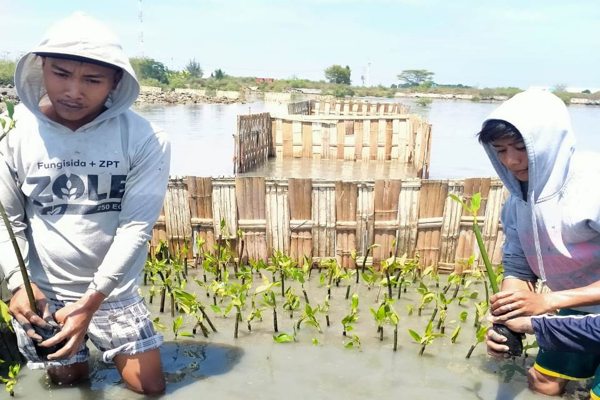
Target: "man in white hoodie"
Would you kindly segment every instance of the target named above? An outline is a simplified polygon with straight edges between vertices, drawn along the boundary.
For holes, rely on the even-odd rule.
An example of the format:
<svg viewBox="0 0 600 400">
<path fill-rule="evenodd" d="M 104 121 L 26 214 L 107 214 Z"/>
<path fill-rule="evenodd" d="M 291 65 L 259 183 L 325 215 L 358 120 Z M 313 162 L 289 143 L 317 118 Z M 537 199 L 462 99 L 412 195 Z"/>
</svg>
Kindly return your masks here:
<svg viewBox="0 0 600 400">
<path fill-rule="evenodd" d="M 560 313 L 560 315 L 598 313 L 600 301 L 600 195 L 596 184 L 600 171 L 596 157 L 575 150 L 575 140 L 566 106 L 558 97 L 549 92 L 540 90 L 528 90 L 515 96 L 498 107 L 484 123 L 479 138 L 499 176 L 510 194 L 503 208 L 501 217 L 505 236 L 503 251 L 504 278 L 500 292 L 491 298 L 491 312 L 499 324 L 514 317 Z M 528 373 L 530 389 L 548 395 L 561 395 L 568 380 L 586 379 L 598 374 L 600 356 L 596 353 L 559 353 L 548 348 L 541 348 L 535 363 Z M 490 329 L 487 338 L 488 353 L 503 358 L 508 350 L 505 337 Z M 540 292 L 533 290 L 539 281 L 552 291 Z M 600 397 L 600 383 L 592 387 L 592 399 Z"/>
<path fill-rule="evenodd" d="M 165 387 L 159 349 L 163 337 L 154 331 L 147 308 L 138 292 L 138 285 L 146 256 L 151 230 L 161 210 L 169 175 L 170 149 L 166 134 L 129 109 L 139 94 L 139 85 L 132 68 L 115 35 L 98 21 L 79 12 L 53 25 L 40 44 L 18 62 L 15 75 L 16 88 L 22 103 L 15 110 L 16 127 L 0 144 L 0 199 L 6 210 L 31 279 L 38 308 L 44 315 L 37 315 L 30 309 L 16 257 L 4 225 L 0 220 L 0 266 L 13 294 L 10 304 L 21 351 L 28 359 L 30 368 L 45 368 L 53 382 L 68 384 L 87 378 L 89 371 L 86 335 L 101 352 L 104 362 L 114 362 L 126 385 L 138 393 L 155 394 L 163 392 Z M 54 318 L 62 328 L 53 338 L 42 341 L 34 326 L 46 326 Z M 60 345 L 59 349 L 45 358 L 38 355 L 34 341 L 39 349 Z"/>
</svg>

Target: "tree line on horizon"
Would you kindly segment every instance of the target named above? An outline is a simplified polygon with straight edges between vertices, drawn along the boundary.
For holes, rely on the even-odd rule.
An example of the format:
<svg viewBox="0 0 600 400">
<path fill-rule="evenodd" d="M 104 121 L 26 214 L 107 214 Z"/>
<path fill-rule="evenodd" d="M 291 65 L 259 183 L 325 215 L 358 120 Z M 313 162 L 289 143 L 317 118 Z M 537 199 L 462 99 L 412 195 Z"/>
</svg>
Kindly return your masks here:
<svg viewBox="0 0 600 400">
<path fill-rule="evenodd" d="M 236 77 L 228 75 L 219 67 L 206 76 L 200 63 L 194 58 L 189 61 L 183 70 L 171 70 L 163 62 L 147 57 L 132 57 L 130 61 L 142 86 L 157 86 L 167 90 L 179 88 L 200 88 L 212 90 L 242 90 L 250 87 L 258 90 L 282 92 L 303 89 L 319 89 L 322 94 L 339 97 L 358 96 L 393 97 L 398 89 L 415 92 L 470 94 L 483 98 L 496 95 L 511 96 L 523 90 L 516 87 L 487 88 L 481 89 L 461 84 L 440 84 L 433 80 L 435 73 L 426 69 L 404 69 L 397 76 L 398 83 L 386 87 L 382 85 L 365 87 L 365 77 L 361 75 L 362 86 L 352 85 L 352 72 L 350 67 L 337 64 L 331 65 L 324 70 L 325 80 L 317 81 L 294 77 L 287 79 L 278 79 L 251 77 Z M 0 60 L 0 86 L 14 85 L 14 72 L 16 64 L 14 61 Z M 567 102 L 574 95 L 566 92 L 566 85 L 556 85 L 552 90 Z M 581 94 L 596 98 L 588 89 Z"/>
</svg>

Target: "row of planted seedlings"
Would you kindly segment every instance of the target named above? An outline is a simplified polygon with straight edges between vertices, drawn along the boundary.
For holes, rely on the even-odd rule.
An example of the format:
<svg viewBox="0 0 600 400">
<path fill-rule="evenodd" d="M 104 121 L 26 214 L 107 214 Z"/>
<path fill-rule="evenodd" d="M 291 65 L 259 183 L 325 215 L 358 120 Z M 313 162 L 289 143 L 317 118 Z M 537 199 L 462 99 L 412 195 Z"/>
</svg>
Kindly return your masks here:
<svg viewBox="0 0 600 400">
<path fill-rule="evenodd" d="M 454 272 L 441 277 L 433 266 L 421 266 L 418 257 L 411 259 L 392 255 L 376 265 L 367 265 L 366 260 L 377 244 L 370 245 L 364 257 L 352 252 L 353 268 L 342 268 L 334 257 L 315 261 L 305 257 L 300 265 L 289 256 L 278 251 L 268 260 L 244 260 L 244 234 L 238 230 L 236 241 L 218 238 L 213 249 L 208 249 L 204 240 L 198 236 L 196 243 L 197 255 L 190 266 L 185 256 L 189 251 L 184 246 L 179 254 L 171 255 L 165 242 L 161 243 L 147 261 L 144 278 L 147 286 L 150 303 L 159 301 L 159 313 L 165 313 L 169 302 L 174 337 L 198 335 L 198 330 L 205 338 L 217 330 L 217 318 L 234 318 L 233 337 L 237 339 L 242 328 L 251 333 L 255 324 L 272 321 L 273 339 L 280 344 L 299 340 L 298 332 L 304 327 L 314 330 L 313 344 L 320 344 L 319 335 L 325 335 L 324 327 L 339 326 L 345 348 L 361 348 L 361 340 L 355 329 L 358 324 L 370 319 L 361 315 L 359 303 L 370 303 L 369 311 L 371 324 L 380 341 L 385 341 L 384 329 L 393 331 L 393 350 L 397 352 L 401 328 L 401 314 L 411 317 L 423 317 L 430 313 L 422 329 L 406 329 L 407 333 L 418 346 L 419 355 L 423 355 L 427 347 L 438 339 L 449 338 L 450 343 L 455 344 L 464 326 L 472 326 L 472 343 L 466 355 L 468 359 L 477 345 L 485 340 L 490 293 L 485 272 L 479 267 L 473 256 L 467 260 L 461 273 Z M 338 321 L 331 321 L 331 307 L 341 307 L 344 311 Z M 292 328 L 285 332 L 280 330 L 281 320 L 287 315 L 292 322 L 285 323 Z M 154 321 L 157 330 L 168 329 L 157 316 Z M 501 266 L 495 270 L 495 280 L 501 280 Z M 396 309 L 400 301 L 406 306 L 402 313 Z M 525 351 L 536 346 L 534 342 L 525 345 Z M 332 305 L 334 288 L 338 288 L 335 301 Z M 359 291 L 367 298 L 361 300 Z M 413 300 L 406 300 L 407 293 Z"/>
</svg>

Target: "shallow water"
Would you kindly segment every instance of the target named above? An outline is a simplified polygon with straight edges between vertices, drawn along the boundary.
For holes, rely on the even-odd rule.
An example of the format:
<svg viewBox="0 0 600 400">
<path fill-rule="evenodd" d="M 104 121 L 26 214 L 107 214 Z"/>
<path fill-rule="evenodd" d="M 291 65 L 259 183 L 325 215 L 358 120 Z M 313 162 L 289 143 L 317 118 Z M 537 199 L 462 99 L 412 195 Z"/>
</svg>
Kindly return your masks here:
<svg viewBox="0 0 600 400">
<path fill-rule="evenodd" d="M 166 130 L 169 134 L 172 145 L 171 175 L 212 176 L 233 176 L 233 135 L 236 129 L 237 115 L 252 113 L 269 112 L 280 113 L 286 109 L 285 104 L 279 103 L 259 101 L 245 104 L 143 105 L 136 105 L 136 111 Z M 412 99 L 402 98 L 400 99 L 369 99 L 369 101 L 397 101 L 408 105 L 413 112 L 421 115 L 432 124 L 430 171 L 430 179 L 459 179 L 471 177 L 484 177 L 496 175 L 490 163 L 475 136 L 485 119 L 500 103 L 479 102 L 435 99 L 428 107 L 417 106 Z M 568 107 L 578 142 L 578 148 L 586 150 L 600 151 L 600 136 L 597 131 L 597 122 L 600 117 L 600 107 L 594 106 L 573 105 Z"/>
<path fill-rule="evenodd" d="M 480 343 L 469 360 L 465 356 L 474 339 L 471 316 L 463 323 L 457 322 L 456 315 L 462 310 L 472 313 L 472 306 L 453 306 L 449 312 L 447 334 L 427 347 L 423 356 L 417 356 L 420 348 L 408 334 L 408 329 L 423 330 L 431 314 L 432 305 L 425 309 L 423 316 L 409 315 L 407 305 L 417 306 L 420 298 L 412 287 L 395 306 L 400 318 L 398 351 L 393 352 L 393 332 L 390 326 L 384 327 L 384 340 L 380 342 L 369 309 L 377 306 L 377 289 L 367 290 L 365 286 L 351 288 L 360 295 L 359 319 L 352 334 L 360 336 L 361 349 L 345 349 L 341 320 L 349 309 L 349 301 L 345 299 L 346 287 L 332 287 L 330 327 L 326 326 L 324 316 L 319 317 L 323 333 L 305 325 L 298 331 L 296 343 L 279 344 L 274 342 L 271 312 L 265 309 L 262 322 L 253 323 L 252 332 L 247 331 L 245 323 L 240 324 L 239 339 L 233 339 L 234 314 L 225 317 L 209 314 L 218 331 L 205 338 L 199 333 L 194 339 L 180 337 L 175 340 L 171 332 L 163 332 L 167 341 L 160 351 L 167 379 L 167 391 L 163 398 L 184 399 L 207 397 L 226 400 L 241 399 L 349 399 L 419 399 L 442 398 L 451 400 L 474 399 L 539 399 L 527 387 L 524 371 L 532 364 L 535 351 L 529 350 L 530 357 L 498 362 L 486 356 L 484 346 Z M 84 399 L 138 399 L 143 397 L 124 388 L 115 369 L 99 361 L 95 354 L 90 383 L 75 387 L 61 388 L 48 384 L 42 372 L 23 370 L 16 392 L 17 398 Z M 327 292 L 313 275 L 308 291 L 311 304 L 319 303 Z M 298 311 L 292 320 L 286 311 L 279 310 L 279 331 L 292 334 Z M 586 391 L 574 384 L 566 397 L 571 399 L 586 398 Z M 170 328 L 171 322 L 168 307 L 165 313 L 157 313 L 155 300 L 153 316 L 159 316 L 162 323 Z M 456 323 L 463 327 L 456 344 L 451 343 L 448 337 Z M 312 345 L 312 338 L 318 339 L 319 345 Z"/>
</svg>

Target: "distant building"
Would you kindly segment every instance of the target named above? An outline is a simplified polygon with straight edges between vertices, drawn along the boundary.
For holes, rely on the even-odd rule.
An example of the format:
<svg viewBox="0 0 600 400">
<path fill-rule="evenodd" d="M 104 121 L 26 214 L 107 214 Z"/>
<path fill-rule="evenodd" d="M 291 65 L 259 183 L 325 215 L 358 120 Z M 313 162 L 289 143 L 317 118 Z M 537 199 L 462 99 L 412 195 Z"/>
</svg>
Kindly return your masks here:
<svg viewBox="0 0 600 400">
<path fill-rule="evenodd" d="M 291 92 L 297 93 L 310 94 L 319 95 L 323 92 L 322 91 L 321 89 L 311 88 L 294 88 L 289 91 Z"/>
</svg>

